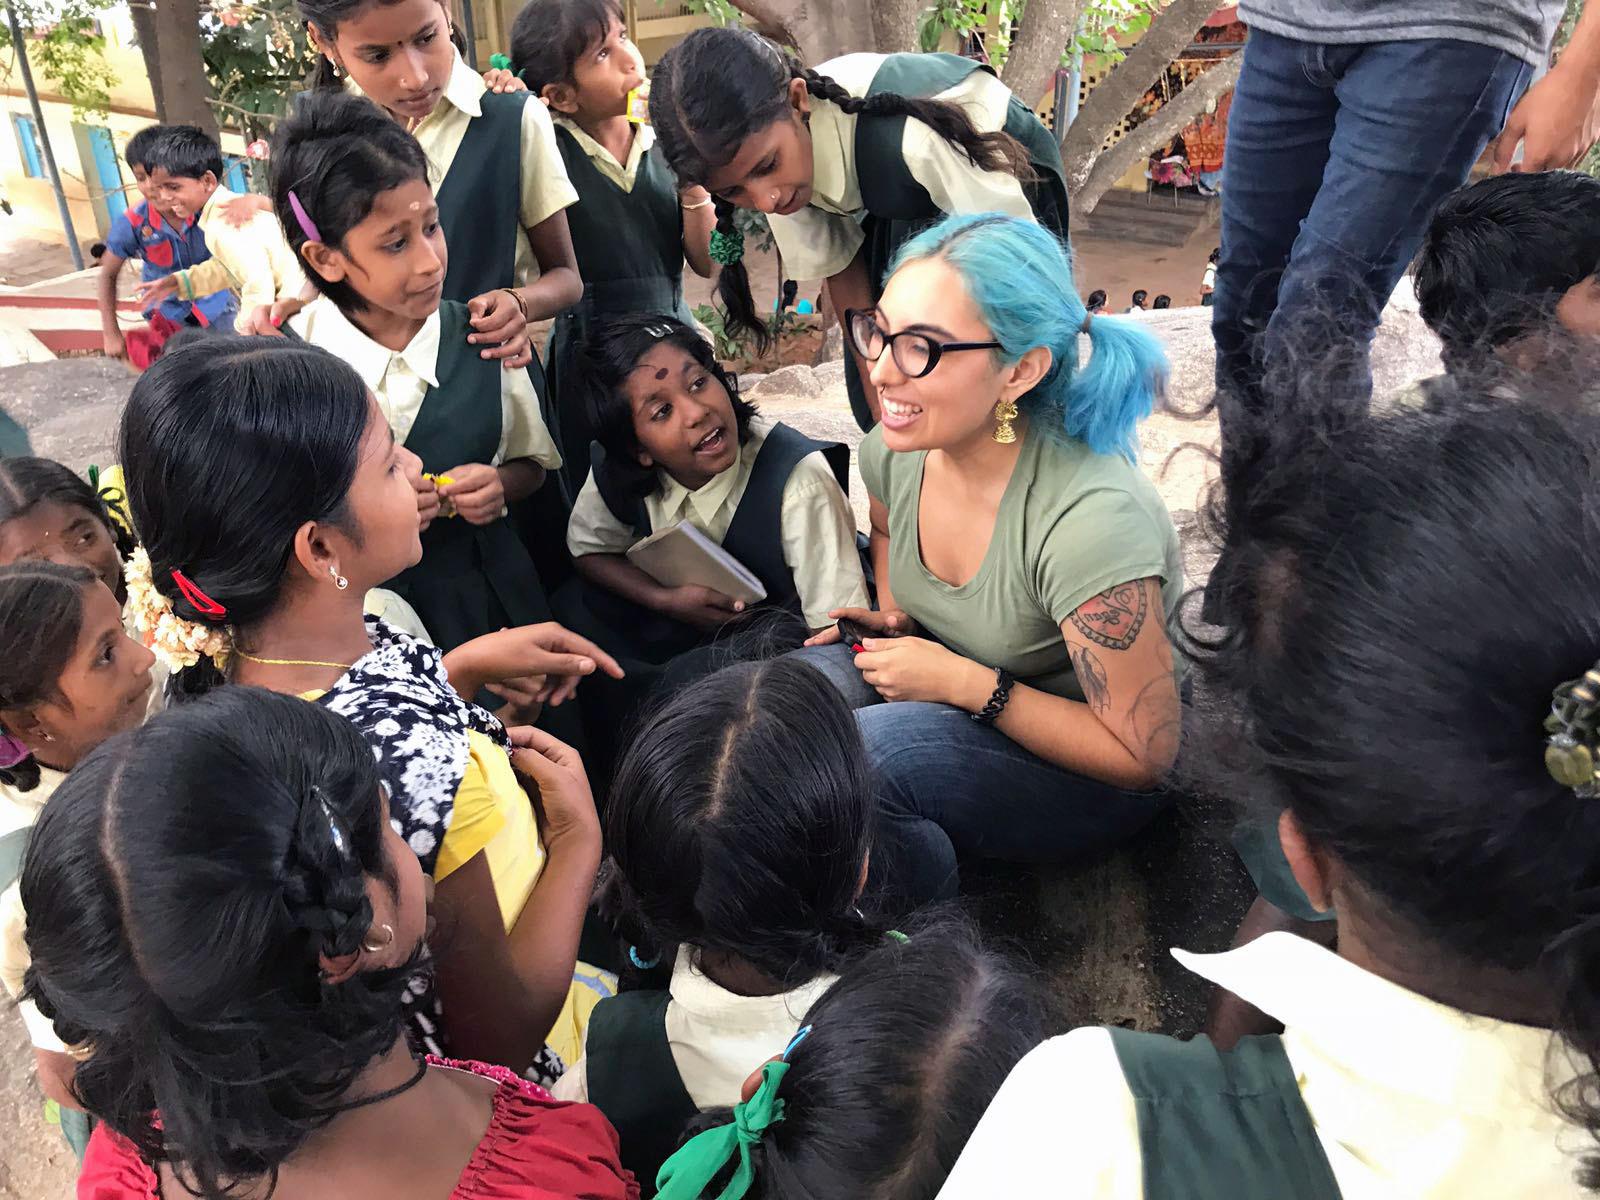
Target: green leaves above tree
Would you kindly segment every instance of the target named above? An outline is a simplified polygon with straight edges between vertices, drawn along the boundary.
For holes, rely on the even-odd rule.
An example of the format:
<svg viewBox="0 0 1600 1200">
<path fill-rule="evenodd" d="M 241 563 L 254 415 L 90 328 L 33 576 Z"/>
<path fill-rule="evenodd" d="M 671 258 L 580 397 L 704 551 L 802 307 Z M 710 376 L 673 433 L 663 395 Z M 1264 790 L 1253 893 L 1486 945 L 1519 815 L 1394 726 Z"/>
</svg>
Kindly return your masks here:
<svg viewBox="0 0 1600 1200">
<path fill-rule="evenodd" d="M 305 78 L 313 59 L 302 21 L 292 0 L 253 0 L 213 10 L 202 17 L 200 36 L 206 69 L 216 90 L 215 103 L 224 122 L 241 124 L 250 138 L 264 135 L 287 110 L 289 98 Z"/>
<path fill-rule="evenodd" d="M 106 42 L 99 25 L 100 15 L 110 6 L 113 0 L 58 0 L 52 3 L 40 3 L 36 0 L 12 0 L 24 36 L 28 39 L 26 50 L 36 76 L 51 80 L 55 88 L 81 114 L 104 115 L 110 103 L 110 87 L 116 80 L 104 56 Z M 9 27 L 0 21 L 0 48 L 12 50 Z"/>
</svg>

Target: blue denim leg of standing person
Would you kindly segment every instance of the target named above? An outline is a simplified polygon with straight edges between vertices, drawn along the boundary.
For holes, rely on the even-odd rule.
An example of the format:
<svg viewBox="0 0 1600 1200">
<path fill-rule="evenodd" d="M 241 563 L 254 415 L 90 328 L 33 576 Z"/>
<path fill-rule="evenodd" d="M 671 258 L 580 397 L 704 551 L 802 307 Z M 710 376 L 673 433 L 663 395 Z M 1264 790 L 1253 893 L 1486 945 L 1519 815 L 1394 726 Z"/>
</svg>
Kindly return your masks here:
<svg viewBox="0 0 1600 1200">
<path fill-rule="evenodd" d="M 1305 349 L 1306 313 L 1331 319 L 1331 335 L 1348 351 L 1341 379 L 1363 402 L 1372 385 L 1366 352 L 1383 306 L 1419 246 L 1429 215 L 1443 196 L 1459 186 L 1526 86 L 1532 69 L 1513 54 L 1478 44 L 1441 39 L 1336 46 L 1292 41 L 1256 29 L 1251 36 L 1230 113 L 1224 178 L 1221 244 L 1213 316 L 1219 390 L 1248 398 L 1262 371 Z"/>
<path fill-rule="evenodd" d="M 1131 792 L 1046 763 L 995 728 L 975 723 L 966 712 L 945 704 L 896 701 L 857 709 L 857 717 L 879 785 L 880 825 L 871 861 L 871 888 L 892 909 L 906 909 L 955 896 L 958 888 L 958 855 L 1024 863 L 1056 863 L 1107 849 L 1132 836 L 1160 811 L 1169 798 L 1164 791 Z"/>
</svg>

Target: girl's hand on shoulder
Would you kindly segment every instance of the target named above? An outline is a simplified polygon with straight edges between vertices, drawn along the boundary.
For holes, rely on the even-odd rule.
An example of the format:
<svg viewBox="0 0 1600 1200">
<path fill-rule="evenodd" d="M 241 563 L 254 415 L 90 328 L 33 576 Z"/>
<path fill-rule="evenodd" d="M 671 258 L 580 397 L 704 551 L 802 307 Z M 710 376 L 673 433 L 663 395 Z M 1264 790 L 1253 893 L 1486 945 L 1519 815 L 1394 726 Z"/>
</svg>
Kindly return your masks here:
<svg viewBox="0 0 1600 1200">
<path fill-rule="evenodd" d="M 920 701 L 951 704 L 964 708 L 973 690 L 972 684 L 980 673 L 989 678 L 986 668 L 955 653 L 937 642 L 922 638 L 906 637 L 868 638 L 862 643 L 863 649 L 855 655 L 854 664 L 867 682 L 887 701 Z"/>
<path fill-rule="evenodd" d="M 506 68 L 492 68 L 483 73 L 483 81 L 490 91 L 499 94 L 528 91 L 526 83 Z"/>
<path fill-rule="evenodd" d="M 217 209 L 225 225 L 237 229 L 245 227 L 258 214 L 272 212 L 272 205 L 270 199 L 264 195 L 249 193 L 238 195 Z"/>
<path fill-rule="evenodd" d="M 473 330 L 467 339 L 470 344 L 484 347 L 479 354 L 483 359 L 503 359 L 506 369 L 521 369 L 532 361 L 532 344 L 523 307 L 509 289 L 497 289 L 472 298 L 467 305 Z"/>
<path fill-rule="evenodd" d="M 506 497 L 498 469 L 484 464 L 468 464 L 453 468 L 446 472 L 453 482 L 437 487 L 437 495 L 442 499 L 451 502 L 457 515 L 475 525 L 486 525 L 506 515 Z"/>
<path fill-rule="evenodd" d="M 512 746 L 511 759 L 513 767 L 536 787 L 535 808 L 541 835 L 547 849 L 554 851 L 561 844 L 600 842 L 600 827 L 590 785 L 581 757 L 571 746 L 532 726 L 520 726 L 507 730 Z"/>
</svg>

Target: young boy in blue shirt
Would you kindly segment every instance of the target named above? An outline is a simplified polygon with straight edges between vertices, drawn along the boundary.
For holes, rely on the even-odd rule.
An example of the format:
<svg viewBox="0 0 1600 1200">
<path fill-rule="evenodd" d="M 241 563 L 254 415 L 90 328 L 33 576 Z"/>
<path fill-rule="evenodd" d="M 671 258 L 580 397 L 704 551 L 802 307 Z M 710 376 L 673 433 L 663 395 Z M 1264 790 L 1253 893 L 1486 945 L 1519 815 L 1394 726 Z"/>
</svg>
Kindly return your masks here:
<svg viewBox="0 0 1600 1200">
<path fill-rule="evenodd" d="M 106 238 L 106 251 L 102 257 L 98 293 L 106 356 L 125 359 L 142 371 L 158 358 L 166 341 L 183 327 L 218 325 L 231 330 L 238 300 L 232 291 L 221 291 L 189 301 L 170 296 L 146 308 L 147 327 L 124 334 L 116 317 L 118 278 L 127 259 L 141 260 L 143 282 L 149 282 L 211 258 L 204 236 L 195 217 L 183 221 L 154 202 L 148 167 L 153 146 L 168 127 L 155 124 L 137 132 L 126 146 L 125 157 L 143 199 L 116 218 Z"/>
</svg>

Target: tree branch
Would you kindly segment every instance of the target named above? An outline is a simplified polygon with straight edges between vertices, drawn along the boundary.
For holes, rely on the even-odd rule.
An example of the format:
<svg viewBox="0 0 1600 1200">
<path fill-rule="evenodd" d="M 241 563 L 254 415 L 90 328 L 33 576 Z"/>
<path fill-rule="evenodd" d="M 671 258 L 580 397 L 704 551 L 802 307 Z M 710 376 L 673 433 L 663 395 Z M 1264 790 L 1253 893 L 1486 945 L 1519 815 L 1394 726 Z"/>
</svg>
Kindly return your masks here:
<svg viewBox="0 0 1600 1200">
<path fill-rule="evenodd" d="M 1236 85 L 1243 62 L 1242 52 L 1236 52 L 1222 62 L 1209 68 L 1191 82 L 1151 118 L 1126 135 L 1097 158 L 1084 180 L 1072 193 L 1072 210 L 1075 217 L 1088 216 L 1105 193 L 1132 167 L 1169 142 L 1213 100 Z"/>
<path fill-rule="evenodd" d="M 1002 75 L 1003 82 L 1030 107 L 1036 107 L 1051 84 L 1063 53 L 1072 39 L 1084 0 L 1028 0 L 1012 43 Z"/>
<path fill-rule="evenodd" d="M 1106 137 L 1189 44 L 1216 6 L 1215 0 L 1175 0 L 1154 16 L 1140 40 L 1130 48 L 1125 59 L 1088 93 L 1075 120 L 1063 139 L 1063 159 L 1066 166 L 1069 191 L 1079 191 L 1103 149 Z"/>
</svg>

